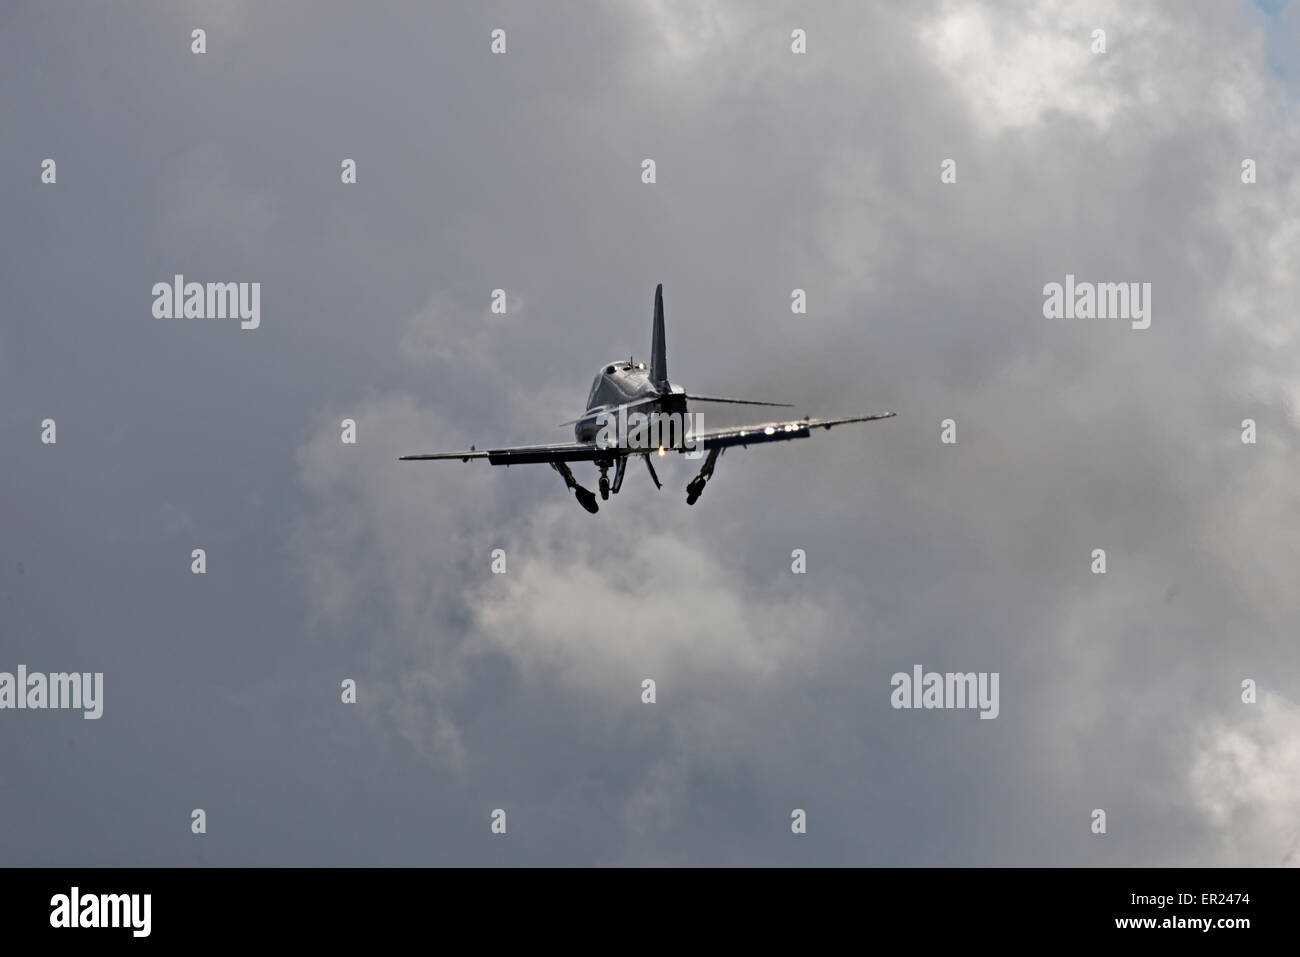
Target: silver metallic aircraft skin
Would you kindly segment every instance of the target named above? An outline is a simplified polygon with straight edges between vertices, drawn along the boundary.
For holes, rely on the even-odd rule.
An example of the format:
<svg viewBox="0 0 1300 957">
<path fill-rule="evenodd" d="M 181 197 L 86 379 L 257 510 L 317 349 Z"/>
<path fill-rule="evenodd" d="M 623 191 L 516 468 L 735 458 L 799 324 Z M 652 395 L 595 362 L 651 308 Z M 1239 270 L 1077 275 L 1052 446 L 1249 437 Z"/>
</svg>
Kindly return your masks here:
<svg viewBox="0 0 1300 957">
<path fill-rule="evenodd" d="M 626 433 L 618 438 L 624 444 L 598 444 L 602 427 L 608 425 L 605 435 L 618 434 L 614 427 L 618 413 L 652 415 L 686 414 L 689 401 L 789 407 L 783 403 L 694 395 L 669 382 L 667 373 L 662 284 L 656 288 L 650 367 L 630 359 L 609 362 L 597 373 L 589 394 L 584 415 L 573 422 L 575 442 L 497 448 L 493 449 L 401 456 L 403 461 L 486 458 L 493 465 L 532 464 L 548 463 L 560 474 L 581 505 L 591 513 L 598 511 L 595 495 L 577 483 L 566 463 L 592 460 L 600 470 L 599 488 L 603 500 L 620 491 L 627 461 L 632 454 L 642 456 L 657 488 L 662 488 L 649 455 L 664 456 L 668 451 L 705 453 L 705 462 L 697 476 L 687 485 L 687 502 L 694 505 L 712 474 L 718 458 L 726 448 L 810 437 L 813 429 L 894 417 L 894 412 L 840 418 L 775 421 L 683 435 L 673 428 L 666 443 L 656 448 L 629 447 Z M 606 474 L 612 466 L 616 470 L 612 484 Z"/>
</svg>

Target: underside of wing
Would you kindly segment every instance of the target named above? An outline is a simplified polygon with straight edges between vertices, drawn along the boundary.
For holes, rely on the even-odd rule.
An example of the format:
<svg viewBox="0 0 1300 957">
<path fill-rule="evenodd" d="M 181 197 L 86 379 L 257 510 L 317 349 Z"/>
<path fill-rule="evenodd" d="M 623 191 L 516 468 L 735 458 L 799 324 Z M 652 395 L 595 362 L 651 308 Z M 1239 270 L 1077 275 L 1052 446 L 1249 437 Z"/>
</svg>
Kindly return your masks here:
<svg viewBox="0 0 1300 957">
<path fill-rule="evenodd" d="M 735 427 L 705 432 L 695 436 L 696 442 L 706 450 L 713 448 L 723 448 L 784 441 L 809 437 L 814 429 L 830 429 L 839 425 L 872 421 L 894 417 L 896 413 L 889 412 L 873 415 L 823 419 L 808 418 Z"/>
<path fill-rule="evenodd" d="M 483 450 L 471 449 L 467 451 L 400 456 L 401 461 L 464 460 L 485 458 L 493 465 L 531 464 L 561 462 L 588 461 L 607 456 L 618 451 L 600 449 L 592 443 L 558 443 Z"/>
</svg>

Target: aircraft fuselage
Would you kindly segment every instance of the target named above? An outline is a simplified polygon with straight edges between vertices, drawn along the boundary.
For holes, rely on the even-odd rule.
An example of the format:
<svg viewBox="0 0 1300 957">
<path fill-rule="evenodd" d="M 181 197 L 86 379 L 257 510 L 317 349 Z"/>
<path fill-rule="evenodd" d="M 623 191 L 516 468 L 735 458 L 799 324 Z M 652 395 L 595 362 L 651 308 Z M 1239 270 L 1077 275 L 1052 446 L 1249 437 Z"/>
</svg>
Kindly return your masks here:
<svg viewBox="0 0 1300 957">
<path fill-rule="evenodd" d="M 663 395 L 650 379 L 650 374 L 644 363 L 636 363 L 629 360 L 619 360 L 605 364 L 597 374 L 587 400 L 586 414 L 575 423 L 575 436 L 578 442 L 594 442 L 602 424 L 601 415 L 607 412 L 612 420 L 617 415 L 620 407 L 631 407 L 631 410 L 648 416 L 652 413 L 685 412 L 684 392 L 678 387 L 669 386 L 669 395 Z M 683 396 L 680 400 L 673 401 L 677 395 Z"/>
</svg>

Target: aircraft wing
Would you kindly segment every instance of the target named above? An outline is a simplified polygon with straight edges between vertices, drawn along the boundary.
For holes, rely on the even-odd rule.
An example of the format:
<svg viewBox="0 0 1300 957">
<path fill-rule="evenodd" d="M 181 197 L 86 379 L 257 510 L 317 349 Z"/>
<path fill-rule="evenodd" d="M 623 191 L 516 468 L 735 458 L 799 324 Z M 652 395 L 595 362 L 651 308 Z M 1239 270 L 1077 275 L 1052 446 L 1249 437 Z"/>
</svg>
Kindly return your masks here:
<svg viewBox="0 0 1300 957">
<path fill-rule="evenodd" d="M 895 416 L 895 411 L 874 415 L 824 419 L 805 419 L 773 422 L 735 427 L 704 432 L 695 437 L 705 450 L 791 440 L 809 437 L 814 429 L 820 428 L 828 430 L 838 425 L 879 420 Z"/>
<path fill-rule="evenodd" d="M 493 465 L 537 464 L 587 461 L 624 455 L 645 454 L 646 450 L 617 447 L 603 448 L 593 443 L 556 443 L 483 450 L 472 449 L 464 451 L 400 456 L 401 461 L 456 460 L 486 459 Z M 879 420 L 895 416 L 894 412 L 873 415 L 827 419 L 805 419 L 765 423 L 708 431 L 695 436 L 705 450 L 783 441 L 809 437 L 815 428 L 829 429 L 838 425 Z"/>
<path fill-rule="evenodd" d="M 493 465 L 505 465 L 584 461 L 590 461 L 620 451 L 599 449 L 594 443 L 559 443 L 510 447 L 500 449 L 478 450 L 472 448 L 466 451 L 400 456 L 401 461 L 449 460 L 460 459 L 464 461 L 486 458 Z"/>
</svg>

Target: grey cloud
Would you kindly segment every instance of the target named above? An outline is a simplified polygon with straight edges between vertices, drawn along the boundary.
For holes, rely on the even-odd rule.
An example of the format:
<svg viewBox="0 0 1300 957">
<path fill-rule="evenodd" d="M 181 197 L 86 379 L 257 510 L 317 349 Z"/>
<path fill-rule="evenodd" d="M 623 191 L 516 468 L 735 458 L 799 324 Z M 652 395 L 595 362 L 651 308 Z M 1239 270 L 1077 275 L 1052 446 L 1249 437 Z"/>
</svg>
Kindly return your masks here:
<svg viewBox="0 0 1300 957">
<path fill-rule="evenodd" d="M 0 664 L 105 672 L 104 718 L 19 715 L 0 750 L 18 785 L 0 792 L 0 858 L 18 864 L 1295 864 L 1297 655 L 1295 322 L 1299 138 L 1294 111 L 1294 18 L 1218 3 L 815 5 L 682 2 L 618 8 L 394 4 L 382 16 L 320 3 L 309 18 L 251 3 L 210 24 L 206 57 L 188 54 L 188 32 L 205 8 L 27 6 L 6 14 L 1 187 L 8 255 L 0 258 L 0 420 L 7 456 L 0 526 Z M 698 506 L 683 503 L 691 463 L 667 460 L 659 493 L 635 462 L 623 493 L 593 518 L 575 507 L 550 469 L 395 461 L 400 453 L 562 439 L 600 361 L 648 349 L 651 293 L 665 282 L 672 377 L 695 389 L 792 401 L 810 415 L 897 409 L 898 418 L 779 447 L 728 452 Z M 151 319 L 147 291 L 174 272 L 264 283 L 260 330 Z M 913 666 L 1001 673 L 1000 717 L 891 709 L 889 675 Z M 1065 276 L 1153 283 L 1153 326 L 1043 319 L 1042 286 Z M 508 840 L 488 835 L 492 807 L 510 812 Z M 487 53 L 489 29 L 508 28 L 508 56 Z M 187 812 L 208 809 L 210 834 L 192 839 Z M 188 574 L 194 546 L 209 548 L 209 575 Z M 58 186 L 37 182 L 45 155 L 59 159 Z M 809 316 L 789 314 L 793 287 L 809 290 Z M 1104 59 L 1087 52 L 1094 23 L 1109 35 Z M 58 445 L 37 442 L 43 417 L 59 419 Z M 492 289 L 508 290 L 510 315 L 487 313 Z M 793 27 L 809 30 L 808 56 L 788 53 Z M 809 811 L 808 836 L 789 834 L 792 808 Z M 1088 833 L 1092 808 L 1108 809 L 1109 834 Z M 338 701 L 343 677 L 359 680 L 355 709 Z M 1260 682 L 1260 704 L 1240 703 L 1242 678 Z M 358 160 L 358 184 L 338 183 L 342 158 Z M 958 444 L 940 445 L 939 421 L 957 419 Z M 338 441 L 342 418 L 358 420 L 358 445 Z M 657 678 L 659 703 L 640 703 L 641 678 Z M 1095 547 L 1108 550 L 1108 575 L 1088 573 Z M 1258 445 L 1239 442 L 1244 417 L 1259 421 Z M 808 575 L 790 574 L 791 549 L 807 550 Z M 490 574 L 491 549 L 506 549 L 508 574 Z M 638 180 L 645 156 L 659 163 L 655 187 Z M 1240 183 L 1243 158 L 1258 161 L 1258 184 Z M 938 182 L 946 157 L 957 159 L 957 184 Z"/>
</svg>

